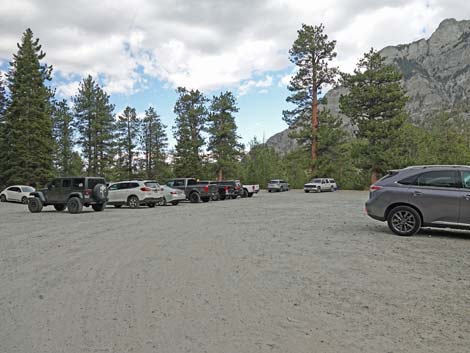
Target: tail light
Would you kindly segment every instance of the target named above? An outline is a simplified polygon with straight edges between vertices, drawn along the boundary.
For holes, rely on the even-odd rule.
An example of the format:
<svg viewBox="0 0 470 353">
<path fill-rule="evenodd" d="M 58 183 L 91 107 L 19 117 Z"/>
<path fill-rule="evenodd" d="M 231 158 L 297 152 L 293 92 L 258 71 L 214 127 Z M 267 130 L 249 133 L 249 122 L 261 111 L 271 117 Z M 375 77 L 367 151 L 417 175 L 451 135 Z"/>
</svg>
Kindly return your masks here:
<svg viewBox="0 0 470 353">
<path fill-rule="evenodd" d="M 209 191 L 209 185 L 205 185 L 203 189 L 204 191 L 204 192 L 208 193 Z"/>
<path fill-rule="evenodd" d="M 176 195 L 179 193 L 175 191 L 173 191 L 169 193 L 172 195 Z"/>
<path fill-rule="evenodd" d="M 85 189 L 83 194 L 85 195 L 83 196 L 90 196 L 92 193 L 92 189 Z"/>
<path fill-rule="evenodd" d="M 148 187 L 141 187 L 140 190 L 144 192 L 148 192 L 152 191 L 152 189 Z"/>
<path fill-rule="evenodd" d="M 381 190 L 382 188 L 381 186 L 375 185 L 371 185 L 370 188 L 371 193 L 373 191 Z"/>
<path fill-rule="evenodd" d="M 239 190 L 240 188 L 241 187 L 237 186 L 236 185 L 235 190 Z"/>
<path fill-rule="evenodd" d="M 229 188 L 228 186 L 225 186 L 224 189 L 226 192 L 230 189 Z"/>
</svg>

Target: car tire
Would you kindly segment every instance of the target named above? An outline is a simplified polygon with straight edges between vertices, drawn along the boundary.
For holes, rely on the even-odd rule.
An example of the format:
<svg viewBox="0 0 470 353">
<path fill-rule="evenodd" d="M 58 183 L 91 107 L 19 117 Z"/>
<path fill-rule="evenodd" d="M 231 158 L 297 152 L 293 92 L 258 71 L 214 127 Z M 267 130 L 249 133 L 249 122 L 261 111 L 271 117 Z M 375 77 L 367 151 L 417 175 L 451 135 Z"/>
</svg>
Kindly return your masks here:
<svg viewBox="0 0 470 353">
<path fill-rule="evenodd" d="M 138 208 L 139 208 L 140 204 L 140 202 L 137 196 L 136 196 L 133 195 L 128 198 L 127 203 L 128 206 L 133 209 Z"/>
<path fill-rule="evenodd" d="M 317 187 L 316 191 L 317 193 L 321 193 L 322 192 L 321 187 Z"/>
<path fill-rule="evenodd" d="M 177 206 L 179 203 L 179 201 L 172 201 L 171 204 L 175 206 Z"/>
<path fill-rule="evenodd" d="M 37 197 L 33 197 L 28 200 L 28 208 L 31 213 L 37 213 L 42 211 L 43 205 L 42 201 Z"/>
<path fill-rule="evenodd" d="M 248 197 L 250 198 L 253 197 L 253 193 L 248 193 Z"/>
<path fill-rule="evenodd" d="M 201 201 L 201 197 L 200 197 L 199 193 L 195 192 L 193 192 L 189 195 L 189 199 L 191 203 L 199 203 Z"/>
<path fill-rule="evenodd" d="M 331 186 L 330 191 L 332 192 L 336 191 L 335 190 L 334 186 Z"/>
<path fill-rule="evenodd" d="M 249 194 L 247 190 L 245 189 L 244 188 L 241 196 L 243 198 L 244 198 L 248 197 L 248 193 Z"/>
<path fill-rule="evenodd" d="M 98 184 L 94 186 L 92 193 L 92 194 L 95 201 L 104 203 L 106 200 L 107 194 L 107 190 L 106 185 L 102 184 Z"/>
<path fill-rule="evenodd" d="M 309 193 L 309 190 L 304 190 L 305 193 Z"/>
<path fill-rule="evenodd" d="M 420 230 L 422 222 L 419 214 L 414 208 L 407 206 L 397 206 L 390 211 L 387 217 L 387 222 L 389 227 L 392 232 L 398 235 L 403 236 L 411 236 L 415 234 Z"/>
<path fill-rule="evenodd" d="M 98 212 L 103 211 L 106 205 L 107 204 L 104 203 L 100 204 L 93 204 L 92 207 L 93 210 Z"/>
<path fill-rule="evenodd" d="M 55 204 L 54 207 L 57 212 L 61 212 L 65 210 L 66 206 L 65 204 Z"/>
<path fill-rule="evenodd" d="M 24 197 L 22 197 L 21 201 L 23 204 L 27 204 L 28 203 L 28 199 L 25 195 Z"/>
<path fill-rule="evenodd" d="M 225 200 L 226 199 L 226 195 L 225 194 L 221 194 L 223 195 L 220 195 L 219 199 L 220 197 L 220 200 Z"/>
<path fill-rule="evenodd" d="M 152 202 L 150 203 L 149 203 L 146 205 L 150 208 L 154 208 L 156 205 L 156 204 Z"/>
<path fill-rule="evenodd" d="M 232 199 L 236 199 L 237 197 L 237 195 L 232 195 L 231 197 Z"/>
<path fill-rule="evenodd" d="M 271 193 L 272 190 L 269 190 L 268 188 L 268 192 Z"/>
<path fill-rule="evenodd" d="M 6 196 L 4 195 L 0 195 L 0 202 L 6 202 L 7 200 Z"/>
<path fill-rule="evenodd" d="M 77 214 L 82 212 L 83 206 L 82 200 L 80 198 L 76 197 L 72 197 L 68 200 L 67 204 L 67 208 L 70 214 Z"/>
<path fill-rule="evenodd" d="M 212 197 L 202 197 L 201 200 L 205 203 L 209 202 L 211 198 Z"/>
<path fill-rule="evenodd" d="M 158 206 L 166 206 L 167 204 L 166 198 L 164 197 L 162 197 L 157 203 Z"/>
<path fill-rule="evenodd" d="M 217 192 L 217 194 L 214 194 L 211 198 L 212 201 L 218 201 L 220 200 L 220 196 Z"/>
</svg>

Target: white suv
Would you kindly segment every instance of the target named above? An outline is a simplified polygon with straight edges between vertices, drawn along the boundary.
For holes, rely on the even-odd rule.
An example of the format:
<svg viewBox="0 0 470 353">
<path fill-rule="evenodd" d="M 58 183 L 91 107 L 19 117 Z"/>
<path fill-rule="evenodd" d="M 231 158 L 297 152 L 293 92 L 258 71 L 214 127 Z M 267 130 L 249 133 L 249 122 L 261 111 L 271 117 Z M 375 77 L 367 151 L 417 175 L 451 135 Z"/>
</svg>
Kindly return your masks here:
<svg viewBox="0 0 470 353">
<path fill-rule="evenodd" d="M 141 205 L 145 205 L 149 207 L 155 207 L 156 204 L 161 204 L 163 201 L 163 194 L 160 190 L 160 187 L 156 181 L 148 180 L 135 180 L 131 181 L 123 181 L 109 184 L 108 189 L 108 204 L 113 205 L 117 208 L 126 205 L 132 208 L 137 208 Z"/>
<path fill-rule="evenodd" d="M 337 185 L 334 179 L 326 178 L 315 178 L 308 183 L 304 184 L 304 190 L 307 194 L 311 191 L 317 192 L 328 191 L 334 191 L 337 189 Z"/>
</svg>

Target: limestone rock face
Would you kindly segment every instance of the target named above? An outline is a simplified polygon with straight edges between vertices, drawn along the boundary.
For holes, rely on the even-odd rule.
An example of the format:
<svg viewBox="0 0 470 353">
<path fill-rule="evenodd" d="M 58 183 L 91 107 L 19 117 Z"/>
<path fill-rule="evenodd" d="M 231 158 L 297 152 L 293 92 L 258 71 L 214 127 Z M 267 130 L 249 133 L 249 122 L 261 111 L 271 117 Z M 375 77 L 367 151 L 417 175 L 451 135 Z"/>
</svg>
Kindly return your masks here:
<svg viewBox="0 0 470 353">
<path fill-rule="evenodd" d="M 387 62 L 396 65 L 403 75 L 403 83 L 409 97 L 407 108 L 413 122 L 421 122 L 434 113 L 440 111 L 450 109 L 470 100 L 470 20 L 458 21 L 454 19 L 445 19 L 429 39 L 422 39 L 409 44 L 386 47 L 379 52 L 385 57 Z M 281 153 L 287 153 L 298 145 L 288 137 L 288 129 L 266 140 L 268 144 Z M 339 97 L 348 92 L 342 87 L 331 89 L 325 96 L 328 100 L 326 107 L 334 114 L 342 117 L 346 127 L 350 125 L 346 117 L 342 116 L 339 111 Z"/>
</svg>

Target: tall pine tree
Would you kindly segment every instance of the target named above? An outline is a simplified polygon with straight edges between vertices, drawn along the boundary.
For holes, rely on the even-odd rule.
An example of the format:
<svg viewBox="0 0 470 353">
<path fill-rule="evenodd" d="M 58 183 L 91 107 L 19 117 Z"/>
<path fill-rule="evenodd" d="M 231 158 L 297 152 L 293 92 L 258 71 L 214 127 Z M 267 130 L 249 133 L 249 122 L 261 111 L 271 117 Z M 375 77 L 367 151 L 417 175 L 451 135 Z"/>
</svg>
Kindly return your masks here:
<svg viewBox="0 0 470 353">
<path fill-rule="evenodd" d="M 377 52 L 371 49 L 359 62 L 353 74 L 343 74 L 342 83 L 349 93 L 340 97 L 340 106 L 341 112 L 350 118 L 355 127 L 355 134 L 358 139 L 355 145 L 355 152 L 358 157 L 360 167 L 371 173 L 371 183 L 376 182 L 381 174 L 389 168 L 394 166 L 389 163 L 396 159 L 389 155 L 400 142 L 399 130 L 407 118 L 405 107 L 408 98 L 401 83 L 402 76 L 394 66 L 385 64 L 385 59 Z"/>
<path fill-rule="evenodd" d="M 156 178 L 160 180 L 166 176 L 165 172 L 167 168 L 166 157 L 167 157 L 166 150 L 168 146 L 168 138 L 165 130 L 166 126 L 162 122 L 154 107 L 150 107 L 145 111 L 145 115 L 142 121 L 141 133 L 140 137 L 142 149 L 144 154 L 144 166 L 147 178 L 151 179 Z"/>
<path fill-rule="evenodd" d="M 120 176 L 132 179 L 136 169 L 137 162 L 136 158 L 138 153 L 136 149 L 138 145 L 138 137 L 140 126 L 140 122 L 137 116 L 135 108 L 127 106 L 122 115 L 119 115 L 116 123 L 117 147 L 119 151 L 119 154 L 122 159 L 123 165 L 118 166 Z"/>
<path fill-rule="evenodd" d="M 215 163 L 218 180 L 223 180 L 227 174 L 233 173 L 242 154 L 243 150 L 243 146 L 239 141 L 240 137 L 237 134 L 237 128 L 233 114 L 239 110 L 236 104 L 236 100 L 232 93 L 228 91 L 217 96 L 214 96 L 211 101 L 207 132 L 209 132 L 208 151 L 212 152 L 212 158 L 215 159 Z"/>
<path fill-rule="evenodd" d="M 6 134 L 5 125 L 5 116 L 7 105 L 7 96 L 6 92 L 5 87 L 1 73 L 0 74 L 0 187 L 2 188 L 5 181 L 3 174 L 5 170 L 4 162 L 5 164 L 6 158 L 7 147 L 5 144 L 5 132 Z"/>
<path fill-rule="evenodd" d="M 88 175 L 105 175 L 110 169 L 114 157 L 113 153 L 114 147 L 113 141 L 114 133 L 114 121 L 113 114 L 114 106 L 109 101 L 109 97 L 93 79 L 90 75 L 80 83 L 77 95 L 73 98 L 74 108 L 74 121 L 73 126 L 77 129 L 78 137 L 77 143 L 81 148 L 86 164 L 86 171 Z"/>
<path fill-rule="evenodd" d="M 54 102 L 52 118 L 53 118 L 53 134 L 55 141 L 56 149 L 54 161 L 55 168 L 58 174 L 62 176 L 72 175 L 79 171 L 73 169 L 73 149 L 74 145 L 73 140 L 73 131 L 72 126 L 73 116 L 66 100 L 65 99 L 58 102 Z"/>
<path fill-rule="evenodd" d="M 317 135 L 319 123 L 318 114 L 318 96 L 325 85 L 333 83 L 338 70 L 329 66 L 329 63 L 337 56 L 335 51 L 336 41 L 329 41 L 327 36 L 324 32 L 324 26 L 311 26 L 302 24 L 302 28 L 298 32 L 298 36 L 289 52 L 290 56 L 290 61 L 295 64 L 298 70 L 290 82 L 288 89 L 291 93 L 286 101 L 297 106 L 292 110 L 287 110 L 283 112 L 283 119 L 289 126 L 292 130 L 291 136 L 300 140 L 301 143 L 307 143 L 311 151 L 311 158 L 314 164 L 318 157 L 318 148 Z"/>
<path fill-rule="evenodd" d="M 45 83 L 51 79 L 52 67 L 40 62 L 45 56 L 38 39 L 34 39 L 32 30 L 28 29 L 23 34 L 21 42 L 18 46 L 18 52 L 13 57 L 7 77 L 7 81 L 10 99 L 5 115 L 5 144 L 8 148 L 4 157 L 5 183 L 10 184 L 19 183 L 34 184 L 45 184 L 53 174 L 53 149 L 54 143 L 52 133 L 51 104 L 52 93 Z"/>
<path fill-rule="evenodd" d="M 173 111 L 177 116 L 175 121 L 176 125 L 173 128 L 174 136 L 176 140 L 174 163 L 174 170 L 176 175 L 182 177 L 196 177 L 200 176 L 202 159 L 201 154 L 201 149 L 204 144 L 202 133 L 205 127 L 208 112 L 206 106 L 207 98 L 198 90 L 188 90 L 185 88 L 180 87 L 176 90 L 179 95 Z"/>
</svg>

